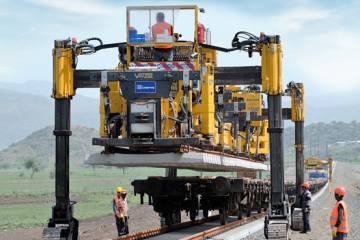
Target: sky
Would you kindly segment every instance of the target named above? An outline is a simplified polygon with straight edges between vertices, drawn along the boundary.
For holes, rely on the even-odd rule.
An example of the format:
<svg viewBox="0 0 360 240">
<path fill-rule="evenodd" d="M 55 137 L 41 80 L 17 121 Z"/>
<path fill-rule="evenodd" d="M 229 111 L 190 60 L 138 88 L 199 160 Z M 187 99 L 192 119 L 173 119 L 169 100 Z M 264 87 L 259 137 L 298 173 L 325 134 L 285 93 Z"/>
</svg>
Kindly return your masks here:
<svg viewBox="0 0 360 240">
<path fill-rule="evenodd" d="M 261 32 L 281 35 L 284 53 L 283 60 L 284 82 L 304 82 L 307 94 L 315 96 L 320 95 L 353 93 L 360 90 L 360 66 L 359 62 L 360 50 L 360 1 L 326 0 L 319 1 L 309 0 L 225 1 L 161 1 L 156 1 L 156 5 L 195 4 L 205 9 L 205 13 L 201 15 L 201 22 L 212 31 L 212 44 L 224 47 L 230 47 L 232 38 L 237 31 L 244 30 L 257 35 Z M 125 10 L 127 5 L 153 5 L 155 1 L 82 0 L 0 0 L 0 82 L 52 81 L 52 61 L 51 52 L 54 39 L 63 39 L 69 37 L 75 37 L 79 40 L 91 37 L 100 37 L 104 43 L 120 42 L 125 41 Z M 78 68 L 114 68 L 118 62 L 117 51 L 114 49 L 101 51 L 93 55 L 79 57 Z M 257 55 L 249 59 L 246 53 L 237 51 L 230 54 L 222 53 L 218 55 L 218 66 L 260 65 L 260 59 Z"/>
</svg>

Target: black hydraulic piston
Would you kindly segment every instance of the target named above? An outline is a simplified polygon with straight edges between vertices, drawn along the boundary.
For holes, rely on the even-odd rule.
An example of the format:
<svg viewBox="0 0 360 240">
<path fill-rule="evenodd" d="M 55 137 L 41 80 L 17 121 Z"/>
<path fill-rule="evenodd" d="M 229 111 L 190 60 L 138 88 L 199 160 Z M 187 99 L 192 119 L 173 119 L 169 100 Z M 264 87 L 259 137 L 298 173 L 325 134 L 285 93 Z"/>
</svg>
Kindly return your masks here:
<svg viewBox="0 0 360 240">
<path fill-rule="evenodd" d="M 54 134 L 56 138 L 56 142 L 55 167 L 55 189 L 56 203 L 55 208 L 56 210 L 54 214 L 56 219 L 59 218 L 69 219 L 69 215 L 68 211 L 70 203 L 69 194 L 69 136 L 71 135 L 70 126 L 70 99 L 55 99 L 55 123 Z"/>
<path fill-rule="evenodd" d="M 301 195 L 301 186 L 304 181 L 304 130 L 304 121 L 295 121 L 295 140 L 296 160 L 296 186 L 298 200 Z"/>
<path fill-rule="evenodd" d="M 282 107 L 282 95 L 268 95 L 268 106 L 269 110 L 268 114 L 269 126 L 268 132 L 269 131 L 270 144 L 271 178 L 272 187 L 271 196 L 271 206 L 282 206 L 284 202 L 284 171 L 283 138 L 283 130 Z"/>
</svg>

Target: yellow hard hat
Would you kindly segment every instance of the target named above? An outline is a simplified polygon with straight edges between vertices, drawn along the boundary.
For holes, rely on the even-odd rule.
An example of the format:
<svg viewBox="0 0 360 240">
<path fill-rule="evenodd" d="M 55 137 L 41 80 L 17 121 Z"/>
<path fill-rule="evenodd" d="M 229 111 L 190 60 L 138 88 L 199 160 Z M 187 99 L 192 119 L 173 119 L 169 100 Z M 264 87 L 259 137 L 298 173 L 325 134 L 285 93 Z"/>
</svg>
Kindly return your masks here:
<svg viewBox="0 0 360 240">
<path fill-rule="evenodd" d="M 121 193 L 123 190 L 124 189 L 120 186 L 116 188 L 116 191 L 119 193 Z"/>
</svg>

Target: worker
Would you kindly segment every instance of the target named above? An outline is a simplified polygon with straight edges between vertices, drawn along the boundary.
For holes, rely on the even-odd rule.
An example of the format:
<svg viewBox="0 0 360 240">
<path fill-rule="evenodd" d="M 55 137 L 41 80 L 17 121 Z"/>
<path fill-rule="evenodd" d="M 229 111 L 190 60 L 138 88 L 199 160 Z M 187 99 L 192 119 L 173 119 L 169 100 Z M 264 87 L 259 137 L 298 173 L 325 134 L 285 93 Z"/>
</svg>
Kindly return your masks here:
<svg viewBox="0 0 360 240">
<path fill-rule="evenodd" d="M 156 16 L 156 22 L 152 27 L 152 37 L 153 41 L 158 42 L 170 42 L 170 41 L 165 38 L 173 35 L 173 26 L 165 21 L 165 14 L 162 12 L 158 12 Z M 154 60 L 157 61 L 172 61 L 173 59 L 173 49 L 172 45 L 166 44 L 160 44 L 162 45 L 155 46 L 154 49 Z M 161 41 L 161 37 L 162 38 L 164 39 Z"/>
<path fill-rule="evenodd" d="M 118 236 L 127 235 L 129 232 L 128 224 L 127 207 L 126 190 L 119 186 L 116 190 L 116 193 L 113 200 L 113 209 L 115 217 L 118 234 Z"/>
<path fill-rule="evenodd" d="M 339 186 L 335 188 L 335 195 L 336 203 L 332 210 L 330 218 L 330 223 L 332 234 L 333 240 L 343 240 L 347 238 L 348 232 L 347 210 L 347 206 L 343 200 L 344 197 L 346 193 L 346 189 L 342 186 Z"/>
<path fill-rule="evenodd" d="M 309 192 L 310 186 L 309 182 L 305 181 L 302 185 L 302 194 L 300 200 L 300 205 L 302 209 L 303 225 L 303 231 L 300 233 L 307 233 L 311 231 L 310 222 L 310 210 L 311 198 L 312 196 L 310 190 Z"/>
</svg>

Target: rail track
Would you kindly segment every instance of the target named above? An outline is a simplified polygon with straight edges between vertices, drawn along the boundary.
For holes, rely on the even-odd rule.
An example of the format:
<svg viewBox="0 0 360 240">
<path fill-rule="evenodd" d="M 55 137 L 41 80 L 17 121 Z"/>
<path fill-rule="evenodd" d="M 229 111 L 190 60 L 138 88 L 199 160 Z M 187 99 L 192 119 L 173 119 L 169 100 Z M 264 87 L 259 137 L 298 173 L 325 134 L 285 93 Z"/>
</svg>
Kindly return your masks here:
<svg viewBox="0 0 360 240">
<path fill-rule="evenodd" d="M 261 218 L 265 216 L 265 212 L 257 213 L 249 217 L 245 217 L 239 220 L 232 221 L 225 225 L 218 225 L 217 220 L 221 217 L 218 215 L 210 216 L 210 217 L 194 221 L 189 221 L 177 224 L 172 225 L 168 227 L 155 228 L 130 234 L 129 235 L 116 238 L 116 240 L 140 240 L 152 238 L 165 234 L 178 231 L 183 229 L 187 229 L 196 226 L 215 221 L 217 226 L 209 228 L 199 232 L 195 232 L 185 237 L 179 239 L 184 240 L 198 240 L 208 238 L 230 230 L 239 226 L 243 225 Z"/>
<path fill-rule="evenodd" d="M 218 226 L 202 232 L 197 233 L 188 237 L 183 238 L 180 240 L 200 240 L 209 238 L 217 235 L 224 232 L 228 231 L 232 229 L 248 223 L 259 219 L 265 216 L 267 214 L 264 212 L 260 213 L 258 213 L 248 217 L 229 223 L 225 225 Z"/>
<path fill-rule="evenodd" d="M 116 238 L 116 240 L 138 240 L 145 239 L 163 234 L 181 229 L 182 229 L 202 224 L 206 222 L 212 221 L 218 219 L 219 219 L 220 215 L 215 215 L 213 216 L 209 216 L 208 218 L 204 218 L 199 220 L 192 221 L 188 221 L 181 223 L 163 227 L 155 228 L 143 231 L 140 231 L 135 233 L 120 237 Z"/>
<path fill-rule="evenodd" d="M 184 222 L 168 226 L 150 229 L 130 234 L 129 235 L 116 238 L 116 240 L 131 240 L 154 239 L 158 239 L 155 237 L 159 236 L 159 239 L 168 239 L 164 234 L 169 234 L 173 233 L 178 232 L 185 229 L 188 230 L 185 236 L 179 238 L 169 237 L 169 239 L 193 240 L 197 240 L 210 238 L 232 229 L 259 219 L 265 216 L 267 212 L 257 212 L 259 213 L 252 212 L 252 214 L 242 218 L 238 220 L 229 220 L 227 224 L 221 225 L 219 221 L 220 215 L 209 216 L 209 217 L 198 220 Z M 316 182 L 312 182 L 312 189 L 311 189 L 313 193 L 318 192 L 326 183 L 326 181 L 320 181 Z M 295 188 L 294 183 L 288 183 L 286 188 L 288 194 L 291 195 L 295 193 Z M 202 228 L 200 227 L 193 230 L 189 230 L 193 227 L 207 224 L 207 226 Z M 215 223 L 211 225 L 209 223 Z M 165 236 L 161 238 L 160 236 Z"/>
</svg>

